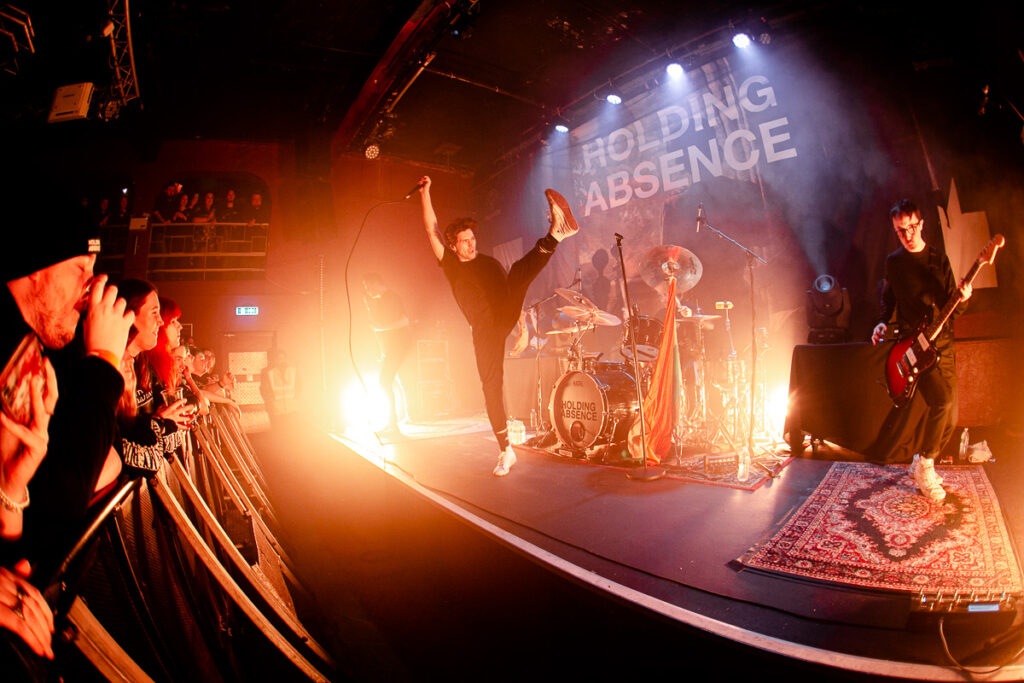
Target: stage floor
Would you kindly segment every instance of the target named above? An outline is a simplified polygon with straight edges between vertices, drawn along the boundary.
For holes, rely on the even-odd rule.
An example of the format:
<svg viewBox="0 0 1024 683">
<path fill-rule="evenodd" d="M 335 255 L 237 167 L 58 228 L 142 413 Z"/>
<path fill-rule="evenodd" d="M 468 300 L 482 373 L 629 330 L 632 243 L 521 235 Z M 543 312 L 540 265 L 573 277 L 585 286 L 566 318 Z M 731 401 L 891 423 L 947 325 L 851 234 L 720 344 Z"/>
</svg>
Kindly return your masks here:
<svg viewBox="0 0 1024 683">
<path fill-rule="evenodd" d="M 319 483 L 327 487 L 334 475 L 346 480 L 332 483 L 339 495 L 355 482 L 352 474 L 333 473 L 333 464 L 354 454 L 411 493 L 559 578 L 635 609 L 657 621 L 739 646 L 738 656 L 762 654 L 821 667 L 842 681 L 883 676 L 916 680 L 963 680 L 965 673 L 948 658 L 946 650 L 961 664 L 988 673 L 986 680 L 1024 679 L 1024 657 L 1016 656 L 1022 643 L 1020 605 L 993 613 L 950 614 L 944 618 L 940 637 L 939 616 L 914 610 L 919 596 L 816 582 L 744 568 L 737 559 L 770 535 L 813 492 L 835 460 L 863 460 L 860 456 L 826 443 L 793 458 L 782 443 L 760 444 L 772 473 L 752 487 L 737 487 L 715 475 L 703 484 L 668 468 L 666 477 L 648 479 L 660 470 L 560 455 L 556 445 L 546 448 L 516 447 L 518 462 L 506 478 L 491 476 L 498 449 L 482 417 L 469 417 L 403 426 L 403 436 L 392 441 L 348 433 L 316 442 Z M 1021 439 L 993 432 L 986 440 L 995 458 L 983 466 L 1001 505 L 1013 543 L 1020 547 L 1024 516 Z M 372 508 L 366 486 L 360 492 L 364 511 Z M 365 555 L 350 549 L 349 561 L 365 562 Z M 297 457 L 285 479 L 298 476 Z M 273 447 L 256 439 L 258 453 Z"/>
</svg>

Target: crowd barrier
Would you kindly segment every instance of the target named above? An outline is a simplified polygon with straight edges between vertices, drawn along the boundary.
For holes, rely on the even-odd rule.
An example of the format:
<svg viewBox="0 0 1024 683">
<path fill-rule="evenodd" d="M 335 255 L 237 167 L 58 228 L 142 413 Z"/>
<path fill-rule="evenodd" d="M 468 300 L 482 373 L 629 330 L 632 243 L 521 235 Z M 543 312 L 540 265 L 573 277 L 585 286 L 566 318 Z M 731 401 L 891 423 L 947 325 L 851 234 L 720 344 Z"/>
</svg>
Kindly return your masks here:
<svg viewBox="0 0 1024 683">
<path fill-rule="evenodd" d="M 141 681 L 330 680 L 336 668 L 332 657 L 305 625 L 303 615 L 316 605 L 296 575 L 294 566 L 278 539 L 277 521 L 255 453 L 234 412 L 214 405 L 210 415 L 197 422 L 185 443 L 152 475 L 126 482 L 97 505 L 95 516 L 49 586 L 47 596 L 67 621 L 56 637 L 61 674 L 67 683 L 96 679 Z"/>
</svg>

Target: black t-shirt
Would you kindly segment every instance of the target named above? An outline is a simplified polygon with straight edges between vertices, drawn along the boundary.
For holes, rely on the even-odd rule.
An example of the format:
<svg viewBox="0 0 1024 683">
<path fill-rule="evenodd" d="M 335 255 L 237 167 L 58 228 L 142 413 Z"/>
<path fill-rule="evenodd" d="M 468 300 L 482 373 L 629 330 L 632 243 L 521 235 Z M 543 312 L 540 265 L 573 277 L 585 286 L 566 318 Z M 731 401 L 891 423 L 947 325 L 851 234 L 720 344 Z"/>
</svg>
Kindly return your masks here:
<svg viewBox="0 0 1024 683">
<path fill-rule="evenodd" d="M 495 258 L 479 253 L 474 260 L 463 262 L 450 250 L 446 249 L 440 263 L 457 303 L 470 325 L 475 329 L 486 329 L 493 326 L 497 314 L 503 301 L 507 299 L 506 270 Z"/>
<path fill-rule="evenodd" d="M 948 258 L 938 249 L 930 246 L 917 253 L 909 252 L 901 246 L 887 257 L 885 265 L 886 286 L 883 291 L 882 306 L 883 321 L 888 322 L 894 313 L 905 334 L 914 332 L 924 324 L 930 324 L 935 321 L 937 315 L 955 293 L 957 286 Z M 952 335 L 952 326 L 948 321 L 942 331 L 942 336 Z"/>
</svg>

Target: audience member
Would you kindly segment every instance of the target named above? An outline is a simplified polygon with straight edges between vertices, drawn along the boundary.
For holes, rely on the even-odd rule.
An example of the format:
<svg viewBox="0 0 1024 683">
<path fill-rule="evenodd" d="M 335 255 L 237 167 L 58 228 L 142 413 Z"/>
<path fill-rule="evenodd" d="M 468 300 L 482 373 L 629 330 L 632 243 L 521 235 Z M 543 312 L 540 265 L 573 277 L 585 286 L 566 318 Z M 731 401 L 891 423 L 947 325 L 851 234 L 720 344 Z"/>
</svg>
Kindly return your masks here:
<svg viewBox="0 0 1024 683">
<path fill-rule="evenodd" d="M 242 208 L 236 202 L 236 193 L 234 189 L 228 189 L 225 194 L 224 200 L 221 206 L 217 208 L 217 218 L 219 222 L 235 223 L 242 222 L 243 217 Z"/>
<path fill-rule="evenodd" d="M 188 223 L 192 221 L 191 213 L 189 209 L 189 196 L 185 193 L 180 193 L 177 197 L 177 206 L 170 218 L 170 222 L 177 223 Z"/>
<path fill-rule="evenodd" d="M 15 601 L 0 600 L 0 626 L 7 646 L 0 653 L 5 678 L 14 678 L 34 666 L 32 656 L 52 658 L 53 615 L 50 606 L 29 579 L 49 576 L 39 571 L 40 548 L 47 548 L 54 556 L 67 554 L 67 526 L 43 524 L 60 510 L 76 513 L 77 490 L 92 494 L 95 482 L 79 473 L 96 470 L 94 456 L 110 447 L 104 429 L 105 418 L 113 418 L 113 392 L 121 392 L 121 376 L 110 371 L 123 348 L 133 316 L 125 313 L 115 287 L 106 287 L 106 278 L 92 276 L 100 241 L 94 237 L 96 227 L 72 196 L 64 193 L 62 187 L 25 173 L 3 186 L 1 201 L 12 208 L 5 216 L 5 229 L 19 235 L 18 247 L 0 252 L 0 277 L 6 286 L 0 289 L 0 354 L 13 374 L 5 373 L 5 397 L 4 412 L 0 417 L 0 521 L 3 541 L 0 545 L 0 588 Z M 32 229 L 38 219 L 36 198 L 46 203 L 54 229 L 45 231 Z M 84 351 L 58 359 L 57 352 L 75 341 L 80 316 L 88 311 L 80 328 Z M 59 495 L 52 485 L 57 478 L 64 482 Z M 12 355 L 32 349 L 36 352 L 17 359 Z M 30 501 L 28 487 L 30 481 L 35 495 Z M 61 522 L 79 519 L 73 514 Z"/>
<path fill-rule="evenodd" d="M 118 406 L 118 423 L 120 438 L 115 440 L 114 447 L 121 462 L 132 472 L 155 472 L 162 465 L 168 438 L 179 430 L 188 428 L 185 400 L 181 399 L 159 407 L 150 415 L 140 414 L 136 392 L 137 386 L 138 364 L 146 362 L 142 352 L 153 349 L 157 344 L 163 321 L 160 315 L 160 303 L 156 288 L 150 282 L 129 278 L 119 283 L 119 292 L 126 301 L 128 309 L 135 313 L 135 321 L 129 333 L 127 346 L 121 364 L 121 371 L 125 381 L 125 388 Z"/>
<path fill-rule="evenodd" d="M 110 201 L 109 198 L 104 196 L 100 198 L 94 216 L 95 224 L 99 227 L 104 227 L 108 225 L 111 215 Z"/>
<path fill-rule="evenodd" d="M 155 200 L 151 212 L 151 222 L 156 223 L 169 223 L 175 211 L 179 206 L 177 197 L 182 192 L 182 186 L 175 181 L 169 181 Z"/>
<path fill-rule="evenodd" d="M 258 192 L 253 192 L 250 196 L 250 203 L 247 212 L 247 219 L 250 225 L 255 224 L 262 224 L 269 223 L 269 211 L 264 207 L 262 193 Z"/>
<path fill-rule="evenodd" d="M 241 408 L 230 396 L 229 390 L 226 389 L 224 381 L 212 372 L 213 363 L 215 363 L 215 356 L 211 349 L 197 349 L 193 354 L 193 370 L 192 379 L 198 389 L 209 402 L 224 405 L 233 411 L 240 419 L 241 415 Z"/>
<path fill-rule="evenodd" d="M 215 196 L 213 192 L 208 191 L 203 194 L 201 202 L 191 211 L 191 222 L 196 223 L 211 223 L 217 221 L 215 202 Z"/>
<path fill-rule="evenodd" d="M 110 218 L 107 224 L 109 226 L 129 226 L 131 219 L 131 215 L 130 200 L 127 194 L 123 193 L 119 193 L 117 205 L 112 211 Z"/>
</svg>

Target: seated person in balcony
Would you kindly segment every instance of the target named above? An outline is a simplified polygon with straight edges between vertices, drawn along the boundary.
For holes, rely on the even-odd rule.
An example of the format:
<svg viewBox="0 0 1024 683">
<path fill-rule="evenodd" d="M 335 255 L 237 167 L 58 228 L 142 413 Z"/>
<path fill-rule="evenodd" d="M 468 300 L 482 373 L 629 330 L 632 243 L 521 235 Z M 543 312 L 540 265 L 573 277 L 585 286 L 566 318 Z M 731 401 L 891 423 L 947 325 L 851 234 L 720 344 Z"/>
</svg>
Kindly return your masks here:
<svg viewBox="0 0 1024 683">
<path fill-rule="evenodd" d="M 110 218 L 106 224 L 111 227 L 127 226 L 131 223 L 131 213 L 130 200 L 127 194 L 123 192 L 119 194 L 117 204 L 112 211 Z"/>
<path fill-rule="evenodd" d="M 189 196 L 185 193 L 180 193 L 177 198 L 177 206 L 170 219 L 170 222 L 177 223 L 188 223 L 192 220 L 189 208 Z"/>
<path fill-rule="evenodd" d="M 236 193 L 234 189 L 228 189 L 225 194 L 223 204 L 217 208 L 217 216 L 219 222 L 236 223 L 243 222 L 243 216 L 242 207 L 238 205 L 236 198 Z"/>
<path fill-rule="evenodd" d="M 181 184 L 174 181 L 169 181 L 155 200 L 152 208 L 150 217 L 152 223 L 166 223 L 170 222 L 179 205 L 178 202 L 178 195 L 182 193 L 182 188 Z"/>
<path fill-rule="evenodd" d="M 191 222 L 196 223 L 212 223 L 217 221 L 214 193 L 208 191 L 203 194 L 202 199 L 196 207 L 191 211 Z"/>
<path fill-rule="evenodd" d="M 257 224 L 264 224 L 269 223 L 269 210 L 263 204 L 263 200 L 262 193 L 258 192 L 253 192 L 250 197 L 250 202 L 247 211 L 247 221 L 250 225 Z"/>
</svg>

